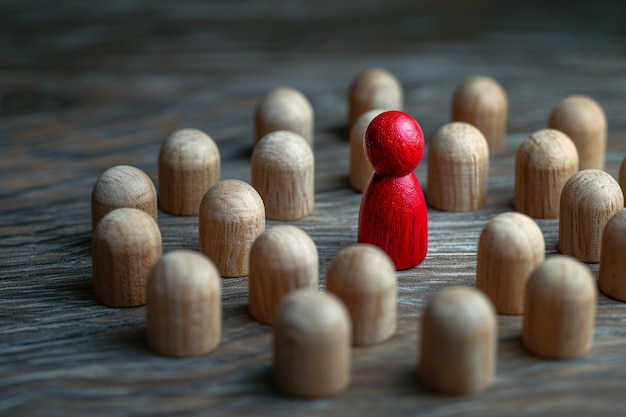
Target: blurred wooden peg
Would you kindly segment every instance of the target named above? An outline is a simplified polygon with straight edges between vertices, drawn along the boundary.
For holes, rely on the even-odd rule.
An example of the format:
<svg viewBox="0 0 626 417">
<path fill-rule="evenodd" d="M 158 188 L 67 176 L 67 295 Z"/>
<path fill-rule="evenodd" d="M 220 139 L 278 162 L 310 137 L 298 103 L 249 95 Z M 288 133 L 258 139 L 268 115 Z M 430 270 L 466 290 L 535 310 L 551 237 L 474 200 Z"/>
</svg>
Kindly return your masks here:
<svg viewBox="0 0 626 417">
<path fill-rule="evenodd" d="M 311 213 L 314 207 L 314 159 L 313 152 L 310 147 L 300 135 L 289 131 L 281 130 L 269 133 L 256 143 L 251 158 L 251 170 L 252 186 L 257 190 L 264 202 L 267 219 L 284 221 L 300 219 Z"/>
<path fill-rule="evenodd" d="M 603 232 L 598 280 L 599 289 L 608 296 L 615 299 L 626 302 L 626 209 L 621 209 L 614 214 L 607 223 Z"/>
<path fill-rule="evenodd" d="M 395 76 L 387 70 L 379 68 L 370 68 L 360 73 L 353 81 L 349 88 L 348 97 L 349 106 L 348 131 L 350 131 L 353 126 L 361 115 L 365 112 L 372 109 L 399 110 L 403 110 L 403 93 L 401 85 Z"/>
<path fill-rule="evenodd" d="M 273 374 L 275 383 L 280 390 L 289 395 L 308 398 L 318 398 L 338 395 L 348 386 L 350 379 L 351 349 L 351 327 L 348 312 L 339 299 L 330 293 L 321 293 L 309 288 L 292 291 L 283 298 L 277 311 L 273 329 Z"/>
<path fill-rule="evenodd" d="M 482 391 L 492 384 L 496 366 L 498 326 L 495 311 L 488 298 L 479 291 L 467 288 L 455 287 L 442 290 L 434 295 L 428 303 L 422 316 L 419 356 L 419 373 L 422 384 L 427 388 L 440 393 L 450 395 L 467 395 Z"/>
<path fill-rule="evenodd" d="M 572 256 L 583 262 L 596 263 L 600 261 L 600 254 L 603 231 L 608 220 L 618 211 L 624 207 L 624 199 L 622 191 L 618 183 L 606 172 L 594 169 L 587 169 L 578 172 L 569 179 L 564 186 L 561 194 L 558 249 L 563 254 Z"/>
<path fill-rule="evenodd" d="M 306 288 L 317 289 L 319 268 L 317 247 L 313 241 L 306 232 L 292 225 L 277 225 L 266 230 L 254 241 L 250 253 L 250 269 L 248 282 L 249 288 L 249 310 L 253 318 L 263 323 L 273 323 L 278 306 L 282 298 L 289 292 L 299 288 Z"/>
<path fill-rule="evenodd" d="M 217 268 L 207 257 L 197 252 L 186 250 L 177 250 L 165 254 L 156 263 L 152 269 L 147 282 L 147 290 L 146 335 L 148 344 L 153 351 L 163 355 L 182 357 L 193 356 L 207 353 L 219 345 L 221 330 L 221 285 Z"/>
<path fill-rule="evenodd" d="M 583 264 L 570 257 L 558 255 L 548 259 L 530 275 L 526 289 L 522 337 L 525 347 L 537 356 L 556 359 L 566 359 L 580 356 L 589 351 L 593 343 L 593 337 L 596 303 L 596 295 L 595 280 L 587 267 Z"/>
<path fill-rule="evenodd" d="M 114 307 L 132 307 L 146 304 L 146 282 L 151 269 L 162 253 L 162 243 L 160 231 L 154 219 L 144 211 L 132 208 L 120 208 L 107 213 L 98 223 L 92 235 L 93 289 L 96 300 L 103 305 Z"/>
<path fill-rule="evenodd" d="M 210 136 L 197 129 L 181 129 L 169 136 L 160 148 L 159 161 L 159 202 L 161 209 L 173 215 L 192 216 L 198 215 L 200 203 L 206 191 L 220 179 L 220 155 L 217 146 Z"/>
<path fill-rule="evenodd" d="M 453 97 L 451 109 L 451 121 L 465 122 L 473 125 L 481 131 L 486 139 L 491 153 L 503 151 L 507 125 L 508 101 L 505 90 L 498 82 L 491 78 L 483 76 L 477 76 L 465 80 L 456 90 Z"/>
<path fill-rule="evenodd" d="M 607 121 L 605 113 L 599 103 L 589 97 L 582 95 L 573 95 L 567 97 L 556 105 L 549 118 L 548 127 L 565 133 L 573 142 L 578 150 L 579 158 L 579 169 L 603 169 L 605 160 L 607 133 Z"/>
<path fill-rule="evenodd" d="M 258 141 L 268 133 L 278 130 L 285 130 L 293 132 L 304 138 L 308 145 L 312 147 L 313 143 L 313 128 L 314 124 L 312 108 L 307 98 L 299 91 L 295 89 L 287 87 L 281 87 L 273 90 L 266 94 L 257 105 L 255 116 L 255 141 Z"/>
<path fill-rule="evenodd" d="M 380 342 L 386 340 L 394 334 L 396 327 L 396 273 L 394 264 L 384 251 L 372 245 L 362 244 L 354 244 L 340 251 L 329 263 L 326 278 L 326 289 L 340 298 L 347 307 L 351 317 L 353 334 L 352 339 L 354 345 L 366 345 Z"/>
<path fill-rule="evenodd" d="M 385 110 L 373 109 L 365 112 L 360 116 L 350 130 L 350 168 L 349 179 L 351 187 L 362 193 L 366 187 L 367 183 L 374 172 L 373 168 L 365 155 L 364 143 L 364 139 L 367 128 L 372 120 Z"/>
<path fill-rule="evenodd" d="M 142 171 L 135 167 L 124 165 L 120 165 L 107 169 L 98 179 L 93 188 L 91 197 L 92 209 L 92 228 L 95 228 L 98 223 L 108 212 L 120 208 L 134 208 L 147 212 L 156 222 L 158 217 L 157 200 L 157 194 L 153 183 L 149 177 Z"/>
<path fill-rule="evenodd" d="M 619 173 L 618 181 L 626 200 L 626 157 L 625 157 L 622 162 L 620 166 Z M 625 200 L 625 204 L 626 206 L 626 202 Z"/>
<path fill-rule="evenodd" d="M 515 169 L 514 206 L 516 210 L 535 218 L 558 218 L 561 194 L 564 185 L 571 176 L 578 172 L 578 154 L 574 143 L 562 132 L 552 129 L 544 129 L 534 133 L 523 142 L 516 154 Z"/>
<path fill-rule="evenodd" d="M 432 207 L 446 211 L 468 211 L 475 210 L 483 206 L 486 201 L 489 158 L 489 147 L 483 134 L 475 127 L 469 124 L 461 122 L 453 122 L 445 125 L 439 129 L 431 140 L 428 155 L 427 201 Z"/>
<path fill-rule="evenodd" d="M 486 224 L 480 235 L 478 246 L 476 281 L 476 287 L 484 292 L 492 301 L 497 312 L 501 314 L 522 314 L 524 306 L 524 292 L 527 280 L 532 271 L 544 261 L 545 244 L 543 235 L 537 224 L 529 217 L 520 213 L 509 212 L 497 215 Z"/>
<path fill-rule="evenodd" d="M 211 187 L 205 194 L 200 204 L 199 219 L 199 249 L 215 263 L 222 277 L 236 277 L 249 275 L 249 255 L 252 244 L 257 237 L 265 228 L 265 210 L 262 199 L 254 188 L 245 182 L 233 179 L 219 182 Z"/>
</svg>

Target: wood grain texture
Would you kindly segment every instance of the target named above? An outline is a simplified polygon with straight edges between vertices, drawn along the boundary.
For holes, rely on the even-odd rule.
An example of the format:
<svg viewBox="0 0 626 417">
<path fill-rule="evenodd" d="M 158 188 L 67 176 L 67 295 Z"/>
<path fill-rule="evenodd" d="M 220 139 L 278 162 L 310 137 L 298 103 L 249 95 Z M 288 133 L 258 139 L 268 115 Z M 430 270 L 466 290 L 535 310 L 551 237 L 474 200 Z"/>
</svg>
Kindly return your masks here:
<svg viewBox="0 0 626 417">
<path fill-rule="evenodd" d="M 569 7 L 548 3 L 539 8 L 523 2 L 423 2 L 417 11 L 414 1 L 363 2 L 322 0 L 288 5 L 245 0 L 238 2 L 102 2 L 79 7 L 71 0 L 53 2 L 3 0 L 0 7 L 0 209 L 0 414 L 7 416 L 83 416 L 87 415 L 172 416 L 302 415 L 479 416 L 526 415 L 621 415 L 625 405 L 626 305 L 599 294 L 593 349 L 581 359 L 553 362 L 536 359 L 521 346 L 521 317 L 499 316 L 498 357 L 494 384 L 479 396 L 456 399 L 434 395 L 421 389 L 415 374 L 419 319 L 430 294 L 449 286 L 474 287 L 477 243 L 482 226 L 495 215 L 512 209 L 515 150 L 530 133 L 545 127 L 550 110 L 565 96 L 578 92 L 595 98 L 605 110 L 609 128 L 605 169 L 615 178 L 626 151 L 626 96 L 624 10 L 622 3 L 571 2 Z M 384 66 L 394 73 L 405 88 L 405 109 L 419 120 L 427 139 L 449 119 L 450 100 L 458 83 L 474 74 L 487 74 L 501 81 L 509 97 L 508 132 L 503 152 L 491 157 L 486 206 L 472 213 L 448 213 L 429 208 L 429 252 L 421 266 L 398 273 L 398 328 L 386 343 L 352 350 L 351 385 L 337 398 L 315 401 L 294 401 L 279 394 L 271 380 L 271 328 L 252 320 L 247 310 L 247 278 L 223 280 L 222 343 L 209 355 L 177 360 L 152 354 L 145 344 L 145 308 L 113 309 L 98 305 L 92 296 L 90 192 L 98 176 L 112 165 L 129 164 L 144 170 L 156 183 L 159 146 L 176 129 L 190 126 L 210 133 L 222 153 L 222 177 L 250 181 L 249 158 L 254 136 L 253 113 L 260 97 L 275 86 L 290 85 L 306 93 L 315 111 L 316 205 L 310 216 L 294 222 L 317 242 L 322 277 L 332 256 L 356 240 L 360 195 L 348 188 L 349 156 L 346 91 L 357 73 L 372 66 Z M 160 212 L 158 221 L 165 251 L 198 248 L 198 218 L 173 216 Z M 545 236 L 547 254 L 557 253 L 558 220 L 536 220 Z M 427 179 L 424 161 L 415 171 L 421 180 Z M 589 265 L 595 277 L 598 265 Z"/>
</svg>

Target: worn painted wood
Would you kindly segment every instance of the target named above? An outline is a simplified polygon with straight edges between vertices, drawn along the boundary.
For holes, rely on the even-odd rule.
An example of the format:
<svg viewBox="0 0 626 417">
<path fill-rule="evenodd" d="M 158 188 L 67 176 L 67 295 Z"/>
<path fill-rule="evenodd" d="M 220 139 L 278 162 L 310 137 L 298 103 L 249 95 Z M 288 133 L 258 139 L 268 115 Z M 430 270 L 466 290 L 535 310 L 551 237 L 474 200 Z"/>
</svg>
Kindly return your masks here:
<svg viewBox="0 0 626 417">
<path fill-rule="evenodd" d="M 478 235 L 486 222 L 496 214 L 512 209 L 515 150 L 529 134 L 546 126 L 551 109 L 567 94 L 587 94 L 602 104 L 608 119 L 608 151 L 605 168 L 615 179 L 626 152 L 626 85 L 623 24 L 624 6 L 617 2 L 601 6 L 577 1 L 572 7 L 525 8 L 524 2 L 454 2 L 454 7 L 428 0 L 418 10 L 412 0 L 381 2 L 323 1 L 276 4 L 246 0 L 239 2 L 105 2 L 81 6 L 66 0 L 53 3 L 0 1 L 0 351 L 0 413 L 4 416 L 165 415 L 391 415 L 572 415 L 623 414 L 626 381 L 626 305 L 599 294 L 594 346 L 587 356 L 571 361 L 550 362 L 537 359 L 521 348 L 521 317 L 500 316 L 497 368 L 494 384 L 481 395 L 458 399 L 433 395 L 420 387 L 415 372 L 419 317 L 430 295 L 446 286 L 474 286 Z M 194 127 L 210 133 L 220 148 L 223 177 L 249 181 L 255 105 L 266 91 L 287 84 L 306 93 L 315 111 L 316 196 L 314 212 L 293 223 L 307 232 L 318 245 L 322 278 L 333 255 L 356 240 L 360 194 L 348 188 L 349 154 L 346 93 L 351 81 L 361 70 L 373 66 L 387 67 L 403 84 L 405 109 L 419 120 L 428 141 L 437 129 L 449 120 L 450 100 L 457 85 L 468 77 L 482 73 L 500 80 L 509 98 L 508 134 L 504 151 L 491 158 L 486 205 L 474 213 L 445 213 L 429 208 L 429 251 L 421 266 L 398 273 L 398 326 L 395 335 L 385 343 L 353 350 L 351 386 L 338 398 L 313 401 L 292 400 L 280 395 L 271 381 L 271 328 L 253 321 L 247 310 L 246 277 L 223 280 L 222 344 L 209 355 L 180 360 L 153 355 L 145 344 L 145 308 L 113 309 L 98 305 L 91 290 L 90 195 L 94 182 L 105 169 L 122 163 L 139 167 L 156 182 L 159 146 L 177 128 Z M 158 213 L 164 252 L 180 248 L 198 250 L 198 219 Z M 545 236 L 547 255 L 557 253 L 558 220 L 537 220 Z M 416 171 L 426 189 L 426 158 Z M 599 267 L 590 265 L 595 277 Z"/>
</svg>

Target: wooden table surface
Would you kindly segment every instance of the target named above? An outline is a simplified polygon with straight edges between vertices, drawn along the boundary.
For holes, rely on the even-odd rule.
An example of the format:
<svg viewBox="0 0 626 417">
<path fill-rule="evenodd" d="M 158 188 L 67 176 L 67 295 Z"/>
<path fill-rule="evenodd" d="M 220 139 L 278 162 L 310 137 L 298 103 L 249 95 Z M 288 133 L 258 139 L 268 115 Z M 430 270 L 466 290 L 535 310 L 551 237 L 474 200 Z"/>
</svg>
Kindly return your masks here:
<svg viewBox="0 0 626 417">
<path fill-rule="evenodd" d="M 0 416 L 75 416 L 388 415 L 624 415 L 626 396 L 626 305 L 599 294 L 594 349 L 584 358 L 566 361 L 542 361 L 525 352 L 520 343 L 521 317 L 500 315 L 496 384 L 480 395 L 458 398 L 435 395 L 422 389 L 416 379 L 418 326 L 422 308 L 434 291 L 450 286 L 474 286 L 477 239 L 484 224 L 495 214 L 512 210 L 514 157 L 517 146 L 531 133 L 546 126 L 549 110 L 567 94 L 586 93 L 601 102 L 610 123 L 606 170 L 615 177 L 626 152 L 626 31 L 623 24 L 626 9 L 618 3 L 571 2 L 529 6 L 522 2 L 471 1 L 242 1 L 224 2 L 108 1 L 102 2 L 2 0 L 0 10 Z M 348 159 L 346 90 L 357 73 L 370 66 L 385 67 L 397 75 L 405 90 L 405 109 L 419 120 L 428 138 L 449 119 L 449 104 L 454 89 L 464 78 L 481 73 L 498 79 L 507 90 L 510 104 L 509 127 L 505 152 L 492 156 L 487 206 L 473 213 L 445 213 L 429 208 L 429 253 L 421 266 L 398 273 L 398 332 L 387 343 L 353 350 L 352 383 L 346 392 L 337 398 L 309 401 L 287 398 L 278 393 L 271 382 L 271 327 L 255 323 L 248 314 L 246 278 L 223 280 L 223 333 L 221 345 L 209 355 L 184 360 L 153 355 L 144 344 L 145 308 L 111 309 L 97 304 L 91 291 L 90 192 L 96 178 L 110 166 L 127 163 L 146 171 L 157 185 L 157 157 L 160 143 L 177 128 L 194 127 L 207 131 L 218 143 L 222 156 L 222 178 L 250 179 L 249 159 L 253 141 L 252 115 L 258 99 L 273 87 L 285 85 L 300 89 L 311 100 L 315 113 L 316 199 L 313 214 L 293 223 L 309 233 L 320 249 L 320 287 L 329 261 L 342 247 L 355 242 L 360 195 L 347 188 Z M 165 250 L 198 247 L 197 218 L 158 214 Z M 558 220 L 541 220 L 548 255 L 556 253 Z M 425 162 L 415 171 L 427 188 Z M 588 265 L 597 276 L 598 265 Z"/>
</svg>

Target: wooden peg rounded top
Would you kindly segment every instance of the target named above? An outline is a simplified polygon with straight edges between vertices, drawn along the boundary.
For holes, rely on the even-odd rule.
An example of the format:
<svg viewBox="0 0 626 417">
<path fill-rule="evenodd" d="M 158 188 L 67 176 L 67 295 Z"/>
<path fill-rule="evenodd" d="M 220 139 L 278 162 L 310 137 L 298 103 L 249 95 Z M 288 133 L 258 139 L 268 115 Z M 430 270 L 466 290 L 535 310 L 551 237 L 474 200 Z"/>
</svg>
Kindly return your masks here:
<svg viewBox="0 0 626 417">
<path fill-rule="evenodd" d="M 365 112 L 360 116 L 350 130 L 350 169 L 349 180 L 352 187 L 359 192 L 363 192 L 374 170 L 366 157 L 364 147 L 364 139 L 367 128 L 372 120 L 385 110 L 380 109 L 373 109 Z"/>
<path fill-rule="evenodd" d="M 295 89 L 287 87 L 280 87 L 271 91 L 264 96 L 257 106 L 255 116 L 255 126 L 256 128 L 255 139 L 257 141 L 267 134 L 277 130 L 287 130 L 296 133 L 304 138 L 311 147 L 313 143 L 313 110 L 307 98 L 299 91 Z"/>
<path fill-rule="evenodd" d="M 487 193 L 487 182 L 489 158 L 489 149 L 485 137 L 476 127 L 464 122 L 453 122 L 445 125 L 439 129 L 431 140 L 428 155 L 428 179 L 427 198 L 430 205 L 440 210 L 451 211 L 465 211 L 476 210 L 485 204 Z"/>
<path fill-rule="evenodd" d="M 157 194 L 153 183 L 149 177 L 142 171 L 135 167 L 124 165 L 119 165 L 108 169 L 100 176 L 93 187 L 91 199 L 92 205 L 92 228 L 95 228 L 99 221 L 109 212 L 118 208 L 136 208 L 149 214 L 156 221 L 158 216 L 157 201 Z"/>
<path fill-rule="evenodd" d="M 622 162 L 620 166 L 619 173 L 618 181 L 626 200 L 626 157 L 625 157 Z"/>
<path fill-rule="evenodd" d="M 175 215 L 198 215 L 200 202 L 208 189 L 220 179 L 220 154 L 217 146 L 210 136 L 199 130 L 186 128 L 178 130 L 168 137 L 160 148 L 159 159 L 159 202 L 162 210 Z"/>
<path fill-rule="evenodd" d="M 608 220 L 619 210 L 624 207 L 624 199 L 622 191 L 618 183 L 606 172 L 593 169 L 586 169 L 574 174 L 565 184 L 561 194 L 559 228 L 559 251 L 563 254 L 572 256 L 583 262 L 594 263 L 599 262 L 603 230 Z"/>
<path fill-rule="evenodd" d="M 151 269 L 162 253 L 162 241 L 160 231 L 154 219 L 144 211 L 132 208 L 121 208 L 109 212 L 97 224 L 92 237 L 93 287 L 96 300 L 102 304 L 114 307 L 132 307 L 146 304 L 146 282 Z"/>
<path fill-rule="evenodd" d="M 265 228 L 265 210 L 263 201 L 257 191 L 250 185 L 240 180 L 230 179 L 216 183 L 208 190 L 200 203 L 199 222 L 199 249 L 213 261 L 217 266 L 221 276 L 226 277 L 235 277 L 248 275 L 249 267 L 249 255 L 252 244 L 257 237 Z"/>
<path fill-rule="evenodd" d="M 421 160 L 424 150 L 424 137 L 420 126 L 416 120 L 408 114 L 400 111 L 391 110 L 383 112 L 374 118 L 367 128 L 364 141 L 367 158 L 376 172 L 382 176 L 389 177 L 402 177 L 407 175 L 415 169 Z"/>
<path fill-rule="evenodd" d="M 350 314 L 353 326 L 353 335 L 352 340 L 355 345 L 364 345 L 381 342 L 389 338 L 395 333 L 396 325 L 396 279 L 395 266 L 387 254 L 376 246 L 365 244 L 353 244 L 340 251 L 329 263 L 326 278 L 326 288 L 340 298 L 345 304 Z"/>
<path fill-rule="evenodd" d="M 579 169 L 603 169 L 605 160 L 607 128 L 607 121 L 606 116 L 600 104 L 591 98 L 583 95 L 573 95 L 567 97 L 557 104 L 549 118 L 548 127 L 564 132 L 574 143 L 579 153 Z"/>
<path fill-rule="evenodd" d="M 499 83 L 490 77 L 476 76 L 466 80 L 458 87 L 453 96 L 451 112 L 451 120 L 466 122 L 476 126 L 484 135 L 492 153 L 501 151 L 504 147 L 504 140 L 506 132 L 508 107 L 508 101 L 505 90 Z"/>
<path fill-rule="evenodd" d="M 147 310 L 146 314 L 147 342 L 151 349 L 160 354 L 181 357 L 198 355 L 211 351 L 219 344 L 221 331 L 221 285 L 217 268 L 205 255 L 189 250 L 176 250 L 165 254 L 157 261 L 152 269 L 147 282 Z"/>
<path fill-rule="evenodd" d="M 483 293 L 469 288 L 451 287 L 440 291 L 433 296 L 424 310 L 421 325 L 419 371 L 422 384 L 428 388 L 441 393 L 451 395 L 466 395 L 482 391 L 492 383 L 496 366 L 498 324 L 494 309 L 489 300 Z"/>
<path fill-rule="evenodd" d="M 626 301 L 626 256 L 623 255 L 626 253 L 626 209 L 621 209 L 614 214 L 607 223 L 603 232 L 598 280 L 598 285 L 600 290 L 609 297 L 622 301 Z"/>
<path fill-rule="evenodd" d="M 528 277 L 544 260 L 545 244 L 543 235 L 538 225 L 529 217 L 521 213 L 510 212 L 497 215 L 486 224 L 480 235 L 478 246 L 476 281 L 477 288 L 483 291 L 492 301 L 499 314 L 522 314 L 524 306 L 524 291 Z"/>
<path fill-rule="evenodd" d="M 360 73 L 353 81 L 349 89 L 348 96 L 349 106 L 348 129 L 351 129 L 354 124 L 361 115 L 365 112 L 372 109 L 399 110 L 403 110 L 403 93 L 401 85 L 395 76 L 387 70 L 379 68 L 370 68 Z"/>
<path fill-rule="evenodd" d="M 522 339 L 524 344 L 530 351 L 539 356 L 549 358 L 562 359 L 578 357 L 589 351 L 592 347 L 596 304 L 596 282 L 588 267 L 570 257 L 557 255 L 548 259 L 534 271 L 528 281 L 526 289 Z"/>
<path fill-rule="evenodd" d="M 319 264 L 317 247 L 309 235 L 300 228 L 290 225 L 276 225 L 266 230 L 254 241 L 250 253 L 250 269 L 248 282 L 249 288 L 249 310 L 252 316 L 258 321 L 271 324 L 274 320 L 277 308 L 284 295 L 297 288 L 317 288 L 319 275 Z"/>
<path fill-rule="evenodd" d="M 534 133 L 525 140 L 517 151 L 515 166 L 514 205 L 515 209 L 532 217 L 539 218 L 558 218 L 559 212 L 561 192 L 564 185 L 571 176 L 578 172 L 578 153 L 574 144 L 564 133 L 553 129 L 544 129 Z"/>
<path fill-rule="evenodd" d="M 276 385 L 284 393 L 295 396 L 309 398 L 317 398 L 338 395 L 348 386 L 350 378 L 351 350 L 351 325 L 348 313 L 340 300 L 330 293 L 321 293 L 311 289 L 300 289 L 290 293 L 282 299 L 276 315 L 274 326 L 273 351 L 273 374 Z"/>
</svg>

